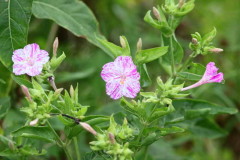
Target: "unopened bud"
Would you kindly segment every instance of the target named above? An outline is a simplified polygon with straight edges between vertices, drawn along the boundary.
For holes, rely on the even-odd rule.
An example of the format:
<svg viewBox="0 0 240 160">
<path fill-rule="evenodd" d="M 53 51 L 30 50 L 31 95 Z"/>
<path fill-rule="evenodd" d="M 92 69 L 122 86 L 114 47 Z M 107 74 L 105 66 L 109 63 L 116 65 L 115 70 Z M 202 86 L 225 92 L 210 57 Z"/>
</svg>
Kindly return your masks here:
<svg viewBox="0 0 240 160">
<path fill-rule="evenodd" d="M 192 38 L 192 42 L 195 46 L 196 45 L 198 44 L 198 40 L 196 38 Z"/>
<path fill-rule="evenodd" d="M 157 8 L 155 7 L 154 6 L 152 10 L 153 12 L 154 17 L 155 16 L 158 21 L 162 21 L 161 20 L 160 14 Z"/>
<path fill-rule="evenodd" d="M 179 0 L 178 7 L 179 8 L 180 8 L 184 5 L 185 1 L 186 0 Z"/>
<path fill-rule="evenodd" d="M 142 48 L 142 39 L 140 37 L 137 43 L 137 51 L 140 51 Z"/>
<path fill-rule="evenodd" d="M 54 79 L 56 79 L 52 76 L 51 76 L 47 78 L 49 79 L 48 80 L 53 89 L 56 91 L 57 89 Z"/>
<path fill-rule="evenodd" d="M 125 41 L 122 37 L 121 35 L 120 38 L 120 43 L 122 47 L 122 48 L 126 48 L 126 44 Z"/>
<path fill-rule="evenodd" d="M 74 97 L 74 89 L 72 85 L 70 87 L 70 93 L 71 97 Z"/>
<path fill-rule="evenodd" d="M 30 126 L 34 126 L 38 123 L 39 119 L 38 118 L 34 120 L 29 123 Z"/>
<path fill-rule="evenodd" d="M 115 142 L 115 137 L 112 133 L 108 133 L 109 139 L 112 144 L 116 143 Z"/>
<path fill-rule="evenodd" d="M 21 85 L 22 91 L 29 101 L 33 101 L 32 100 L 31 96 L 27 87 L 23 85 Z"/>
<path fill-rule="evenodd" d="M 223 49 L 219 48 L 212 48 L 214 49 L 209 49 L 209 51 L 215 53 L 219 53 L 223 51 Z"/>
<path fill-rule="evenodd" d="M 56 57 L 57 55 L 57 51 L 59 43 L 58 37 L 56 37 L 53 44 L 53 56 Z"/>
<path fill-rule="evenodd" d="M 97 132 L 88 124 L 84 122 L 80 122 L 79 124 L 87 131 L 91 133 L 96 136 L 97 134 Z"/>
</svg>

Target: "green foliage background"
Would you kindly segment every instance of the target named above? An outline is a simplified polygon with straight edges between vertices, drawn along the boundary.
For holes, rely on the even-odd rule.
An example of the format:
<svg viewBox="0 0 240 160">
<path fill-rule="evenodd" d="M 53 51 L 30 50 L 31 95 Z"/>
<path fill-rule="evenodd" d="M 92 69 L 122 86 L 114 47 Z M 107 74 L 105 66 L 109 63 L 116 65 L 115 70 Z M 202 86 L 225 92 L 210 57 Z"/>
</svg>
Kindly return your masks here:
<svg viewBox="0 0 240 160">
<path fill-rule="evenodd" d="M 207 64 L 210 61 L 214 61 L 220 69 L 225 75 L 225 85 L 209 84 L 205 85 L 196 89 L 192 93 L 193 98 L 197 98 L 206 100 L 210 100 L 220 105 L 235 108 L 240 108 L 240 102 L 239 96 L 240 84 L 239 59 L 240 53 L 240 33 L 239 29 L 240 23 L 240 0 L 196 0 L 196 6 L 190 14 L 186 16 L 181 24 L 177 29 L 177 36 L 179 40 L 184 46 L 185 52 L 189 54 L 188 45 L 191 40 L 190 34 L 197 31 L 203 34 L 210 31 L 213 27 L 217 27 L 217 34 L 215 44 L 224 50 L 220 55 L 212 54 L 205 57 L 198 57 L 197 61 Z M 88 114 L 95 113 L 101 113 L 109 115 L 120 111 L 119 104 L 109 99 L 105 93 L 105 84 L 100 77 L 101 67 L 107 62 L 111 61 L 111 58 L 101 50 L 94 46 L 85 39 L 75 36 L 82 33 L 76 30 L 75 35 L 64 29 L 49 20 L 39 19 L 32 17 L 29 27 L 28 43 L 36 42 L 44 49 L 51 51 L 53 39 L 58 35 L 60 43 L 59 55 L 63 50 L 68 57 L 57 71 L 56 80 L 58 86 L 66 88 L 72 83 L 74 86 L 79 85 L 79 100 L 84 105 L 90 105 Z M 240 117 L 239 113 L 234 115 L 222 115 L 216 117 L 218 124 L 229 132 L 225 137 L 216 139 L 199 137 L 187 132 L 180 134 L 165 137 L 150 147 L 149 151 L 152 158 L 159 160 L 176 160 L 180 159 L 203 160 L 228 160 L 240 158 L 240 130 L 239 125 Z M 126 36 L 131 47 L 136 49 L 136 41 L 141 37 L 143 41 L 143 48 L 145 49 L 158 46 L 160 42 L 159 32 L 153 29 L 143 21 L 144 14 L 155 5 L 162 4 L 162 0 L 85 0 L 84 2 L 88 5 L 95 15 L 99 23 L 100 31 L 109 41 L 119 44 L 119 36 L 122 35 Z M 0 81 L 0 96 L 5 97 L 9 91 L 12 98 L 12 106 L 4 120 L 1 124 L 0 132 L 7 134 L 17 129 L 24 121 L 24 115 L 18 111 L 22 103 L 23 96 L 18 86 L 14 83 L 12 88 L 6 87 L 13 83 L 10 80 L 9 71 L 0 63 L 1 78 L 4 82 Z M 154 79 L 160 74 L 163 78 L 166 74 L 161 68 L 157 60 L 148 64 L 150 76 Z M 88 152 L 89 148 L 86 142 L 86 135 L 82 134 L 77 138 L 81 142 L 80 147 L 82 152 Z M 61 157 L 60 151 L 55 146 L 48 146 L 48 157 Z M 61 129 L 63 126 L 56 121 L 55 128 Z M 94 37 L 87 39 L 96 43 Z M 147 90 L 151 90 L 150 86 Z"/>
</svg>

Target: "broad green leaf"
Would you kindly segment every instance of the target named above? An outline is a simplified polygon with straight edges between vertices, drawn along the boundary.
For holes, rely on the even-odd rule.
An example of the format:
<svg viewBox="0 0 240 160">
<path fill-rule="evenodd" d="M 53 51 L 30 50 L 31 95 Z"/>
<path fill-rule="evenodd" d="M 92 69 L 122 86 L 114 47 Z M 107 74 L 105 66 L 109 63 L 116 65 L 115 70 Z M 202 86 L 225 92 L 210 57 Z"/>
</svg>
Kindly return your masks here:
<svg viewBox="0 0 240 160">
<path fill-rule="evenodd" d="M 122 47 L 118 46 L 115 44 L 108 41 L 107 40 L 98 38 L 99 39 L 97 39 L 102 46 L 104 46 L 106 51 L 110 53 L 112 54 L 110 54 L 112 58 L 115 58 L 122 55 L 124 50 L 123 49 Z"/>
<path fill-rule="evenodd" d="M 94 68 L 88 68 L 90 69 L 86 69 L 83 71 L 75 72 L 71 73 L 67 72 L 62 72 L 61 74 L 61 72 L 56 75 L 57 79 L 56 77 L 56 82 L 61 83 L 69 81 L 77 80 L 86 78 L 92 75 L 96 72 L 96 69 Z"/>
<path fill-rule="evenodd" d="M 184 52 L 182 47 L 179 43 L 174 35 L 173 35 L 172 39 L 173 51 L 174 60 L 175 64 L 180 64 L 184 55 Z M 168 53 L 164 55 L 163 55 L 162 59 L 163 58 L 164 63 L 168 63 L 170 66 L 171 62 L 171 56 L 170 49 L 169 47 Z M 163 36 L 164 44 L 165 46 L 169 46 L 170 48 L 170 38 L 168 37 Z"/>
<path fill-rule="evenodd" d="M 33 88 L 32 83 L 31 82 L 27 80 L 25 76 L 14 76 L 12 73 L 12 76 L 11 76 L 14 81 L 18 84 L 20 85 L 24 85 L 28 88 Z"/>
<path fill-rule="evenodd" d="M 11 73 L 0 61 L 0 73 L 1 71 L 0 76 L 0 97 L 3 97 L 8 95 L 10 91 L 12 83 L 11 77 Z"/>
<path fill-rule="evenodd" d="M 98 27 L 98 23 L 95 17 L 91 11 L 82 1 L 70 0 L 58 0 L 56 4 L 56 0 L 34 0 L 33 7 L 33 13 L 37 18 L 48 19 L 52 20 L 59 25 L 73 33 L 76 36 L 85 38 L 90 42 L 104 50 L 106 53 L 113 57 L 112 53 L 103 45 L 99 43 L 98 39 L 104 40 L 105 39 L 102 35 L 101 37 Z"/>
<path fill-rule="evenodd" d="M 141 64 L 150 62 L 156 59 L 157 59 L 167 53 L 168 49 L 168 47 L 156 47 L 158 48 L 153 48 L 144 50 L 140 50 L 138 53 L 137 51 L 136 58 L 137 63 Z"/>
<path fill-rule="evenodd" d="M 1 118 L 6 115 L 10 107 L 10 97 L 2 97 L 4 98 L 0 98 L 0 118 Z"/>
<path fill-rule="evenodd" d="M 201 118 L 213 117 L 214 115 L 221 114 L 235 114 L 239 111 L 236 110 L 238 109 L 225 107 L 214 104 L 204 101 L 200 100 L 184 99 L 180 99 L 178 100 L 174 100 L 173 102 L 174 108 L 175 106 L 176 111 L 171 113 L 167 115 L 163 118 L 165 124 L 169 124 L 183 122 L 184 126 L 187 127 L 191 126 L 195 121 L 194 120 Z"/>
<path fill-rule="evenodd" d="M 201 120 L 197 120 L 194 124 L 190 126 L 189 130 L 195 135 L 199 136 L 199 137 L 216 138 L 222 137 L 227 135 L 227 131 L 224 130 L 217 125 L 214 121 L 215 120 L 209 119 L 199 119 Z"/>
<path fill-rule="evenodd" d="M 12 60 L 11 58 L 14 50 L 21 48 L 22 48 L 27 44 L 28 28 L 29 23 L 31 15 L 32 5 L 32 0 L 0 0 L 0 53 L 0 60 L 4 65 L 6 67 L 10 70 L 12 70 L 11 66 L 12 64 Z"/>
<path fill-rule="evenodd" d="M 20 128 L 17 130 L 11 133 L 15 137 L 23 137 L 36 139 L 43 140 L 49 142 L 55 142 L 55 136 L 52 132 L 48 127 L 35 127 L 29 126 L 25 126 L 21 128 Z"/>
</svg>

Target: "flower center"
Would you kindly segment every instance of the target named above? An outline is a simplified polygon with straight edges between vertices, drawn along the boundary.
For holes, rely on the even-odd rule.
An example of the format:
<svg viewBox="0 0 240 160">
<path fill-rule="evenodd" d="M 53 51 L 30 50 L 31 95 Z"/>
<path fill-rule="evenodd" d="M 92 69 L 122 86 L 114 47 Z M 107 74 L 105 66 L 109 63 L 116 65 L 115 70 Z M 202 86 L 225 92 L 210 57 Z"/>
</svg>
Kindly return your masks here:
<svg viewBox="0 0 240 160">
<path fill-rule="evenodd" d="M 120 77 L 120 84 L 123 85 L 126 79 L 126 77 L 127 76 L 123 75 L 121 76 Z"/>
</svg>

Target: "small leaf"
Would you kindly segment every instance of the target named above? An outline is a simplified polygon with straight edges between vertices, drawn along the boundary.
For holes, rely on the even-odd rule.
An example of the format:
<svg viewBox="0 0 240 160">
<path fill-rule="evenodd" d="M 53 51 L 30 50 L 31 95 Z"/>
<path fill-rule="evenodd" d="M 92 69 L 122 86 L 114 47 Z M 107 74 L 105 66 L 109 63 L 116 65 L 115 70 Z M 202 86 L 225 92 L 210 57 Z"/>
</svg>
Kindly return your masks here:
<svg viewBox="0 0 240 160">
<path fill-rule="evenodd" d="M 23 137 L 36 139 L 43 140 L 49 142 L 55 142 L 55 137 L 51 130 L 47 127 L 35 127 L 29 126 L 25 126 L 21 128 L 20 128 L 17 130 L 11 133 L 15 137 Z"/>
<path fill-rule="evenodd" d="M 168 49 L 168 47 L 156 47 L 158 48 L 153 48 L 144 50 L 140 50 L 136 55 L 136 59 L 137 63 L 141 64 L 150 62 L 156 59 L 157 59 L 167 53 Z"/>
</svg>

